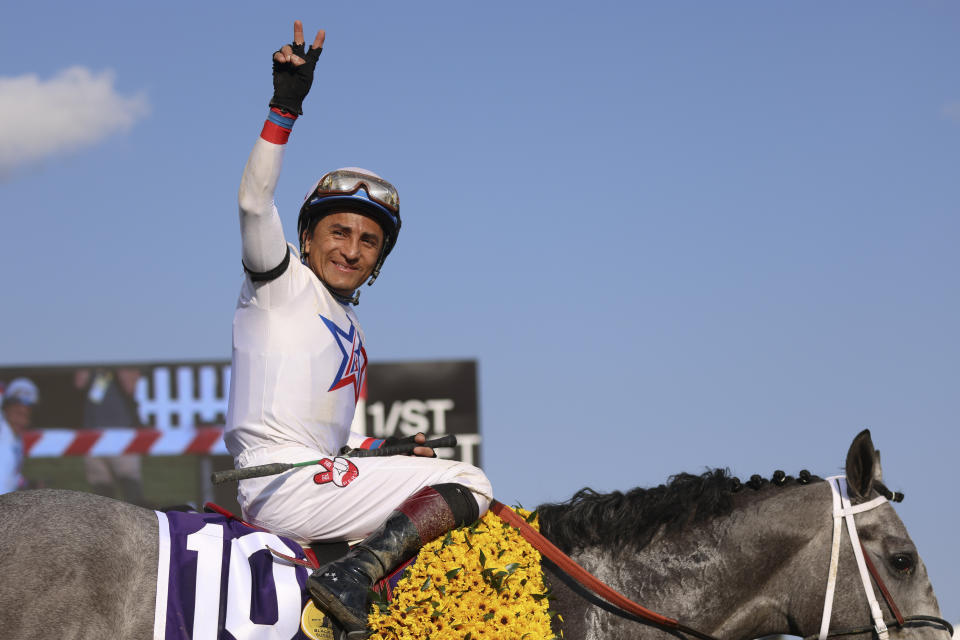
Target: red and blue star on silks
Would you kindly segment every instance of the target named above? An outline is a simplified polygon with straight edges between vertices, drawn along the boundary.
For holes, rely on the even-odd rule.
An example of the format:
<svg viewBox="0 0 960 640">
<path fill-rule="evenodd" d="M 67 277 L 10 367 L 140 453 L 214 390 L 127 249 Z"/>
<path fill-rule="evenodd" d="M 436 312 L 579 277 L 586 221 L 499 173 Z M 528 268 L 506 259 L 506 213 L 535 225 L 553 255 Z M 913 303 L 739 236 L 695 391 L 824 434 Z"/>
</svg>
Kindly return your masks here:
<svg viewBox="0 0 960 640">
<path fill-rule="evenodd" d="M 349 332 L 344 331 L 336 323 L 321 315 L 319 316 L 332 334 L 342 355 L 342 360 L 333 382 L 328 391 L 336 390 L 350 385 L 354 386 L 355 403 L 358 399 L 363 385 L 367 363 L 366 352 L 356 327 L 348 320 L 350 327 Z"/>
</svg>

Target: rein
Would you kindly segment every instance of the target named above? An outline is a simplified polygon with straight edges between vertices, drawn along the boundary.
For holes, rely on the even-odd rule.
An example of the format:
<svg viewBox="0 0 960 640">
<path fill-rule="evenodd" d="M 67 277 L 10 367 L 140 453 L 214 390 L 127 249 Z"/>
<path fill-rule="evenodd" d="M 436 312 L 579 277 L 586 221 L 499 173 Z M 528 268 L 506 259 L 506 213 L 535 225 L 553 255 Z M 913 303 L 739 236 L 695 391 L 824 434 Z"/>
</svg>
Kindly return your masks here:
<svg viewBox="0 0 960 640">
<path fill-rule="evenodd" d="M 871 576 L 896 619 L 894 623 L 899 629 L 905 626 L 940 626 L 953 637 L 953 626 L 942 618 L 922 615 L 902 616 L 859 539 L 853 516 L 886 503 L 888 498 L 882 496 L 856 506 L 851 505 L 845 477 L 837 476 L 827 479 L 833 495 L 834 536 L 820 636 L 810 636 L 804 640 L 827 640 L 832 637 L 860 634 L 876 631 L 880 640 L 889 640 L 889 633 L 870 583 Z M 674 619 L 655 613 L 630 600 L 595 577 L 563 552 L 510 508 L 496 500 L 492 500 L 489 509 L 506 523 L 518 529 L 526 541 L 580 585 L 610 605 L 613 612 L 629 619 L 638 618 L 664 630 L 690 635 L 702 640 L 719 640 L 714 637 L 686 626 Z M 845 519 L 869 604 L 874 625 L 850 630 L 829 632 L 829 625 L 839 563 L 839 553 L 842 525 Z"/>
<path fill-rule="evenodd" d="M 492 500 L 489 509 L 504 521 L 518 529 L 526 541 L 581 585 L 614 607 L 663 629 L 689 634 L 701 640 L 718 640 L 712 636 L 685 626 L 678 621 L 653 612 L 630 600 L 595 577 L 564 553 L 510 508 L 496 500 Z"/>
</svg>

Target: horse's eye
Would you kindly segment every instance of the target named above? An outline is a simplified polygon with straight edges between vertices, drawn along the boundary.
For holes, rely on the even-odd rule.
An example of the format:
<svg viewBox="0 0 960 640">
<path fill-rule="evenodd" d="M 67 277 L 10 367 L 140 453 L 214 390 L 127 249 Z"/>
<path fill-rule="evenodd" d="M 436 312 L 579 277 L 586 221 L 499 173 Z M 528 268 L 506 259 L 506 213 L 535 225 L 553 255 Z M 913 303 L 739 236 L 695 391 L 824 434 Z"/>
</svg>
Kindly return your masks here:
<svg viewBox="0 0 960 640">
<path fill-rule="evenodd" d="M 891 556 L 890 560 L 891 564 L 896 571 L 906 574 L 912 572 L 914 565 L 914 561 L 911 555 L 902 553 L 898 553 Z"/>
</svg>

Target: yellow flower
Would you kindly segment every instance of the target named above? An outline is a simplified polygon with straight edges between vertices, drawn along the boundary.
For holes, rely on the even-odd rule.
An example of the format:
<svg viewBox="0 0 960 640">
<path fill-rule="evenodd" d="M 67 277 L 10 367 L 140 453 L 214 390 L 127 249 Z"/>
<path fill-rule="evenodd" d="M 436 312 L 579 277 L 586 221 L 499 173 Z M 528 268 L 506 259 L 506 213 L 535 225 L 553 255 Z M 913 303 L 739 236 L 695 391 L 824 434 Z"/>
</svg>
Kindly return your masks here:
<svg viewBox="0 0 960 640">
<path fill-rule="evenodd" d="M 417 640 L 429 636 L 432 640 L 463 639 L 469 636 L 470 640 L 510 638 L 533 640 L 553 638 L 539 555 L 512 527 L 507 526 L 490 513 L 472 527 L 461 528 L 423 547 L 416 563 L 408 569 L 394 591 L 393 599 L 384 613 L 375 608 L 368 619 L 373 638 L 381 640 Z M 530 512 L 518 510 L 525 517 Z"/>
</svg>

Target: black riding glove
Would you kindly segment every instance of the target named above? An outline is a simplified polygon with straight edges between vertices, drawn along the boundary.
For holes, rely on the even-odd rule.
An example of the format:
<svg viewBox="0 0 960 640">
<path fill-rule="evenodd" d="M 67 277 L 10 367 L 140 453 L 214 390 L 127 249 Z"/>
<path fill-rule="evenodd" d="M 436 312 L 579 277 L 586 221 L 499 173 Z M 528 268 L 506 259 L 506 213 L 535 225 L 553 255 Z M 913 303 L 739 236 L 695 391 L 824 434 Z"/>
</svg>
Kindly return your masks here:
<svg viewBox="0 0 960 640">
<path fill-rule="evenodd" d="M 416 445 L 416 434 L 411 436 L 403 437 L 386 437 L 383 447 L 406 444 L 411 444 Z M 434 451 L 433 458 L 438 457 Z M 411 456 L 415 454 L 411 453 L 405 454 Z"/>
<path fill-rule="evenodd" d="M 388 437 L 383 439 L 384 441 L 379 449 L 385 448 L 398 445 L 416 445 L 416 435 L 403 437 Z M 340 451 L 340 455 L 349 455 L 351 451 L 357 451 L 356 449 L 352 450 L 347 446 L 343 446 Z M 406 455 L 410 456 L 414 455 L 412 451 L 401 455 Z M 431 457 L 436 458 L 438 457 L 435 451 Z"/>
<path fill-rule="evenodd" d="M 296 115 L 303 115 L 302 104 L 312 85 L 315 66 L 323 48 L 313 49 L 312 45 L 304 54 L 304 44 L 290 44 L 293 54 L 305 60 L 304 64 L 298 66 L 291 63 L 279 63 L 273 60 L 273 75 L 274 93 L 269 106 L 280 108 Z"/>
<path fill-rule="evenodd" d="M 403 437 L 389 437 L 385 438 L 382 447 L 404 444 L 415 444 L 415 435 L 411 436 Z"/>
</svg>

